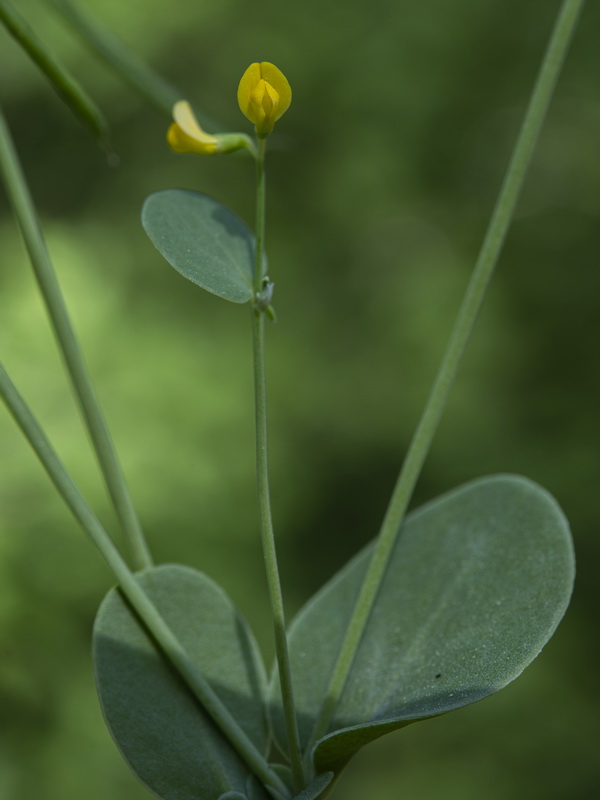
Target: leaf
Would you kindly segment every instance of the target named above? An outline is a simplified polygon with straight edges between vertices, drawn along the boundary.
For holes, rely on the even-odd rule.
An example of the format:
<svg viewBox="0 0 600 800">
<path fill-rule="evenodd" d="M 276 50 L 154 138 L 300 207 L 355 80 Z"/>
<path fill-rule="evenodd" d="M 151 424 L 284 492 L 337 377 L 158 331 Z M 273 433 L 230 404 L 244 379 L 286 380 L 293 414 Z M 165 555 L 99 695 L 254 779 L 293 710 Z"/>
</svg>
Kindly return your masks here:
<svg viewBox="0 0 600 800">
<path fill-rule="evenodd" d="M 96 682 L 105 721 L 121 753 L 141 782 L 162 800 L 214 800 L 230 792 L 245 795 L 249 770 L 206 714 L 180 677 L 162 655 L 118 590 L 112 588 L 101 605 L 94 625 L 93 648 Z M 220 587 L 200 572 L 180 565 L 163 565 L 138 574 L 138 580 L 191 657 L 255 745 L 264 753 L 267 746 L 267 731 L 264 716 L 264 670 L 251 632 Z"/>
<path fill-rule="evenodd" d="M 326 772 L 317 776 L 305 789 L 295 796 L 294 800 L 317 800 L 328 786 L 330 785 L 334 777 L 334 772 Z"/>
<path fill-rule="evenodd" d="M 490 695 L 512 681 L 536 657 L 555 630 L 568 605 L 574 577 L 574 557 L 568 525 L 558 505 L 547 492 L 523 477 L 496 476 L 472 482 L 430 503 L 408 517 L 397 540 L 392 557 L 328 734 L 314 745 L 313 755 L 316 771 L 340 770 L 355 752 L 371 740 L 414 721 L 451 711 Z M 371 544 L 337 575 L 302 610 L 290 628 L 290 652 L 302 747 L 311 747 L 310 735 L 324 697 L 372 550 Z M 272 725 L 279 744 L 287 741 L 275 681 L 272 685 Z"/>
<path fill-rule="evenodd" d="M 224 206 L 206 195 L 192 191 L 171 189 L 152 194 L 145 201 L 142 211 L 142 224 L 152 242 L 169 263 L 182 275 L 205 290 L 234 303 L 246 303 L 254 297 L 253 283 L 255 250 L 254 237 L 244 222 Z"/>
</svg>

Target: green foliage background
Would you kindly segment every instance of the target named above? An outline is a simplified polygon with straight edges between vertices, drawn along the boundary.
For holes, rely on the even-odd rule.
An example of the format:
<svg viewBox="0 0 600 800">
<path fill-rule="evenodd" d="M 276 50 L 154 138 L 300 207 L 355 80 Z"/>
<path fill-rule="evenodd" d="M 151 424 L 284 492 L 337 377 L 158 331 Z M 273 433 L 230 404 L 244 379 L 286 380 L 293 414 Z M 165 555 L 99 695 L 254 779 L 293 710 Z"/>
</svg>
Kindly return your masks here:
<svg viewBox="0 0 600 800">
<path fill-rule="evenodd" d="M 292 613 L 377 530 L 383 509 L 432 378 L 485 226 L 559 2 L 552 0 L 453 0 L 291 3 L 235 0 L 88 0 L 101 19 L 226 129 L 248 130 L 235 102 L 237 81 L 250 61 L 271 60 L 283 69 L 294 89 L 293 105 L 279 124 L 269 160 L 267 243 L 279 322 L 269 330 L 269 359 L 273 500 L 288 613 Z M 572 608 L 550 645 L 517 683 L 484 703 L 392 735 L 365 750 L 348 769 L 331 797 L 428 800 L 588 798 L 600 780 L 597 756 L 598 454 L 600 440 L 598 346 L 600 212 L 598 4 L 590 2 L 583 14 L 504 254 L 453 397 L 415 497 L 415 505 L 482 473 L 525 473 L 555 494 L 572 523 L 579 565 Z M 110 121 L 120 166 L 113 169 L 8 36 L 0 30 L 0 71 L 3 100 L 87 359 L 156 559 L 189 563 L 220 581 L 254 626 L 268 659 L 273 651 L 254 500 L 253 415 L 248 311 L 198 291 L 166 266 L 140 229 L 139 209 L 146 194 L 167 187 L 195 188 L 212 195 L 253 221 L 253 170 L 243 159 L 178 157 L 164 143 L 167 121 L 94 61 L 42 0 L 25 0 L 18 6 L 99 101 Z M 148 796 L 126 769 L 103 725 L 94 690 L 89 646 L 92 617 L 112 578 L 69 516 L 6 413 L 0 421 L 0 799 L 5 800 L 140 800 Z M 113 531 L 115 526 L 56 354 L 16 227 L 0 194 L 0 340 L 4 363 L 42 421 L 81 488 Z"/>
</svg>

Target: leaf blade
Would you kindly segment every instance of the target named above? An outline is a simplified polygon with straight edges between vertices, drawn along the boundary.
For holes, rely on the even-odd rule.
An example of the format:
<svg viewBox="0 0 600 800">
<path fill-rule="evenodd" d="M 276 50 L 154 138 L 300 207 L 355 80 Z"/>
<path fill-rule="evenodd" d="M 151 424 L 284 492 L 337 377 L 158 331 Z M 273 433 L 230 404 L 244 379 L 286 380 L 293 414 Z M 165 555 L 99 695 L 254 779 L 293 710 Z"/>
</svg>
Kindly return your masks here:
<svg viewBox="0 0 600 800">
<path fill-rule="evenodd" d="M 250 301 L 253 296 L 254 260 L 254 237 L 243 221 L 224 206 L 209 196 L 189 190 L 171 189 L 154 193 L 145 200 L 142 210 L 142 224 L 151 241 L 167 261 L 183 276 L 202 288 L 224 299 L 240 304 Z"/>
<path fill-rule="evenodd" d="M 108 593 L 99 610 L 94 628 L 93 651 L 97 688 L 106 723 L 122 755 L 142 783 L 163 800 L 197 800 L 198 795 L 213 800 L 228 792 L 244 792 L 250 771 L 203 710 L 181 679 L 162 655 L 119 592 L 114 588 Z M 138 579 L 164 618 L 222 700 L 236 716 L 240 725 L 261 750 L 266 750 L 267 733 L 263 710 L 265 677 L 254 640 L 244 622 L 220 588 L 203 574 L 180 565 L 162 565 L 139 574 Z"/>
<path fill-rule="evenodd" d="M 571 538 L 565 518 L 553 498 L 532 482 L 515 476 L 498 476 L 477 481 L 446 495 L 409 516 L 403 526 L 391 562 L 329 732 L 315 747 L 316 770 L 339 770 L 359 747 L 385 733 L 414 721 L 450 711 L 491 694 L 513 680 L 534 659 L 554 631 L 567 607 L 573 583 L 574 562 Z M 300 613 L 290 628 L 290 652 L 303 747 L 307 747 L 314 720 L 318 714 L 367 565 L 371 547 L 367 548 L 334 578 Z M 274 694 L 271 699 L 272 723 L 278 740 L 283 742 L 280 711 Z"/>
</svg>

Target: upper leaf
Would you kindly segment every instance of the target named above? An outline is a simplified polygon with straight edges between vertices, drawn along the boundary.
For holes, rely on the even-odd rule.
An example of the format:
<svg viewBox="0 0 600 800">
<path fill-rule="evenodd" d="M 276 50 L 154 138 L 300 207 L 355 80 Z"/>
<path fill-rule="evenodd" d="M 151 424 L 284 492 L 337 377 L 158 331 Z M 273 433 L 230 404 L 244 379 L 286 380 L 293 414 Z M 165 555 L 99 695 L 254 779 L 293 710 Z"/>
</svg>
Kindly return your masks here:
<svg viewBox="0 0 600 800">
<path fill-rule="evenodd" d="M 313 756 L 317 772 L 340 769 L 358 749 L 379 736 L 414 721 L 447 712 L 483 698 L 511 682 L 534 659 L 555 630 L 568 605 L 574 577 L 574 557 L 568 525 L 558 505 L 548 493 L 523 477 L 497 476 L 473 482 L 434 501 L 409 516 L 402 527 L 392 557 L 328 734 L 315 744 L 310 739 L 372 551 L 371 544 L 323 588 L 300 613 L 290 628 L 290 654 L 303 748 L 314 746 Z M 271 705 L 273 727 L 279 743 L 286 742 L 281 711 L 274 680 Z"/>
<path fill-rule="evenodd" d="M 183 681 L 159 651 L 118 590 L 114 589 L 108 593 L 99 610 L 94 627 L 93 650 L 97 687 L 106 723 L 122 754 L 138 777 L 151 791 L 164 800 L 214 800 L 230 792 L 244 794 L 250 771 L 209 718 Z M 252 634 L 220 587 L 200 572 L 178 565 L 164 565 L 139 573 L 138 580 L 190 656 L 249 737 L 262 752 L 266 751 L 267 733 L 264 712 L 264 669 Z"/>
<path fill-rule="evenodd" d="M 235 303 L 244 303 L 252 300 L 255 250 L 254 236 L 244 222 L 227 208 L 212 198 L 194 191 L 171 189 L 158 192 L 149 196 L 144 203 L 142 211 L 142 224 L 152 242 L 171 265 L 182 275 L 209 292 Z"/>
</svg>

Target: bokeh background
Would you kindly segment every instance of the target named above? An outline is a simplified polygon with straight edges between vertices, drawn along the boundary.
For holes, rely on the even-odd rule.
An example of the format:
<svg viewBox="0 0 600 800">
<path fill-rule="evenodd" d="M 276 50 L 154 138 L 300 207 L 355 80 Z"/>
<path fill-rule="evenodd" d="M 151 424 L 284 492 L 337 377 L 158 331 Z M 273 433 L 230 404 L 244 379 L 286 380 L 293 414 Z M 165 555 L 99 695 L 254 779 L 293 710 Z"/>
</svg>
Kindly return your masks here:
<svg viewBox="0 0 600 800">
<path fill-rule="evenodd" d="M 332 1 L 221 0 L 86 0 L 85 6 L 226 130 L 249 129 L 236 104 L 236 83 L 250 61 L 271 60 L 284 70 L 294 89 L 293 105 L 279 124 L 269 161 L 268 248 L 279 322 L 268 331 L 273 503 L 289 617 L 346 559 L 375 534 L 472 266 L 559 2 L 547 0 Z M 512 472 L 526 474 L 554 493 L 571 521 L 578 557 L 578 578 L 570 611 L 542 655 L 515 684 L 480 704 L 398 732 L 363 750 L 339 781 L 332 800 L 409 797 L 413 800 L 553 800 L 588 798 L 598 789 L 598 577 L 600 213 L 599 3 L 590 2 L 581 19 L 501 262 L 414 500 L 414 506 L 483 473 Z M 20 0 L 18 7 L 103 107 L 121 163 L 113 168 L 13 41 L 0 30 L 1 98 L 40 211 L 59 277 L 156 560 L 189 563 L 216 578 L 244 610 L 269 660 L 273 652 L 255 511 L 251 363 L 248 311 L 201 292 L 168 268 L 146 238 L 138 221 L 141 202 L 152 190 L 187 186 L 213 195 L 253 221 L 253 169 L 245 159 L 174 156 L 163 142 L 168 119 L 129 89 L 92 56 L 44 0 Z M 4 800 L 140 800 L 148 796 L 122 761 L 102 722 L 92 676 L 90 633 L 96 609 L 113 578 L 71 518 L 7 414 L 0 413 L 0 796 Z M 18 232 L 0 191 L 0 340 L 4 364 L 42 421 L 82 490 L 112 531 L 116 527 L 64 376 Z"/>
</svg>

